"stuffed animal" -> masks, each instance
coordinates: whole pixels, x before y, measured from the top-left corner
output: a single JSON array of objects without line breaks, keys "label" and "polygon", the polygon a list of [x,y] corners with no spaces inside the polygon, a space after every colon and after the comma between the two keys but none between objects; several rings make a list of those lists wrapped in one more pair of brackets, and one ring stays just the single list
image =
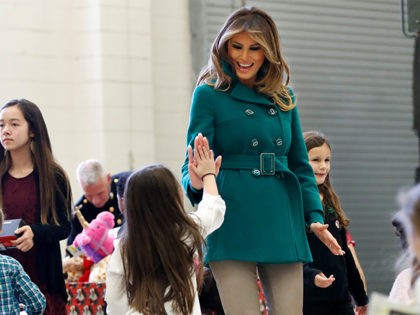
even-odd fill
[{"label": "stuffed animal", "polygon": [[78,247],[89,257],[96,263],[113,252],[114,246],[112,245],[115,237],[108,233],[114,226],[114,216],[112,213],[105,211],[99,213],[96,218],[89,223],[86,222],[77,206],[75,211],[83,228],[83,231],[77,235],[73,243],[73,246]]}]

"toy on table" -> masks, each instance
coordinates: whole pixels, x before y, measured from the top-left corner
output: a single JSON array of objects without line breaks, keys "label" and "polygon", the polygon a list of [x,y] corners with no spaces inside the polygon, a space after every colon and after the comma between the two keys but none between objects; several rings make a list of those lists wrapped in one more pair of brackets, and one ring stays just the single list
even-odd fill
[{"label": "toy on table", "polygon": [[80,211],[79,207],[75,207],[75,213],[79,220],[83,228],[83,231],[77,235],[73,243],[73,246],[78,247],[82,250],[87,257],[91,258],[94,263],[96,263],[113,252],[114,248],[113,242],[115,238],[109,232],[114,226],[114,216],[112,213],[105,211],[99,213],[96,218],[89,223],[87,222]]}]

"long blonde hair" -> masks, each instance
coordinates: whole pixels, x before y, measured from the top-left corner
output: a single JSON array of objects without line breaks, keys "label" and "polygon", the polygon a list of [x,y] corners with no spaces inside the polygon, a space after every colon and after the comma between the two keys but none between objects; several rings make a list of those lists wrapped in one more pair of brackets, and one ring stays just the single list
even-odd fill
[{"label": "long blonde hair", "polygon": [[293,109],[296,105],[294,98],[287,87],[290,79],[290,72],[289,67],[285,60],[282,56],[280,48],[280,38],[275,23],[267,13],[260,9],[253,7],[243,7],[233,12],[228,18],[218,34],[212,45],[210,57],[207,66],[202,69],[197,81],[197,85],[204,83],[213,86],[217,89],[224,90],[228,90],[231,86],[233,77],[223,69],[224,64],[232,69],[227,51],[227,45],[229,40],[235,35],[242,32],[247,32],[251,38],[261,45],[265,55],[265,60],[257,76],[257,80],[255,84],[255,89],[259,92],[273,99],[274,103],[278,105],[282,111],[287,111]]}]

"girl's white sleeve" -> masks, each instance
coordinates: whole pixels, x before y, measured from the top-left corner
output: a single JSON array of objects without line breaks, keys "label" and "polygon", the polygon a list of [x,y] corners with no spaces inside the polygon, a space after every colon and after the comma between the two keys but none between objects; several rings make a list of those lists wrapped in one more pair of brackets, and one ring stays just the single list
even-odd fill
[{"label": "girl's white sleeve", "polygon": [[197,211],[191,213],[192,218],[200,225],[202,229],[202,233],[203,237],[206,237],[221,226],[223,222],[226,208],[225,202],[219,194],[217,196],[205,193],[202,200],[198,205]]},{"label": "girl's white sleeve", "polygon": [[118,239],[114,241],[114,251],[107,267],[106,280],[106,285],[105,300],[107,303],[107,314],[112,315],[119,315],[128,313],[129,309],[127,297],[124,285],[122,285],[124,277],[123,278],[124,273],[119,243]]}]

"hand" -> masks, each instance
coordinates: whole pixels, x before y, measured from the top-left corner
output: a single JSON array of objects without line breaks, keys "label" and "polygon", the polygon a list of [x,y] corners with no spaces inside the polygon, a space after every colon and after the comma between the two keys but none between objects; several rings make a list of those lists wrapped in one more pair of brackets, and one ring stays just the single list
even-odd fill
[{"label": "hand", "polygon": [[356,306],[355,309],[355,315],[366,315],[367,313],[367,305],[363,306]]},{"label": "hand", "polygon": [[188,146],[188,157],[189,161],[188,166],[188,171],[190,179],[191,185],[194,189],[198,190],[203,189],[203,181],[202,181],[200,176],[195,173],[194,167],[196,166],[196,162],[194,158],[192,146]]},{"label": "hand", "polygon": [[197,164],[192,166],[194,170],[194,171],[201,179],[205,174],[212,173],[210,174],[215,174],[215,163],[214,158],[213,151],[206,148],[203,146],[199,145],[194,148],[194,157]]},{"label": "hand", "polygon": [[[194,147],[196,148],[200,146],[204,147],[203,148],[203,150],[210,151],[211,151],[209,144],[208,139],[205,137],[200,133],[196,136],[194,143]],[[221,166],[222,158],[223,157],[219,156],[215,159],[215,171],[216,177],[218,174]]]},{"label": "hand", "polygon": [[[188,146],[188,161],[189,159],[188,169],[191,185],[193,188],[198,190],[203,189],[203,182],[200,176],[196,172],[195,170],[197,166],[197,162],[195,154],[191,146]],[[209,143],[207,138],[200,133],[194,138],[194,148],[196,149],[201,146],[204,151],[210,151]],[[219,156],[214,160],[215,168],[214,174],[215,172],[216,176],[219,172],[222,160],[221,156]]]},{"label": "hand", "polygon": [[19,234],[22,233],[22,235],[15,240],[10,242],[18,249],[24,252],[26,252],[30,250],[34,245],[33,239],[34,237],[33,231],[29,225],[25,225],[15,230],[15,234]]},{"label": "hand", "polygon": [[341,248],[337,241],[327,229],[328,229],[328,224],[322,224],[318,222],[314,222],[310,226],[311,231],[315,233],[318,238],[325,244],[334,255],[344,255],[345,253]]},{"label": "hand", "polygon": [[335,280],[335,279],[334,275],[329,275],[331,276],[327,278],[322,272],[315,276],[314,282],[315,286],[319,287],[320,288],[326,288],[330,286]]}]

